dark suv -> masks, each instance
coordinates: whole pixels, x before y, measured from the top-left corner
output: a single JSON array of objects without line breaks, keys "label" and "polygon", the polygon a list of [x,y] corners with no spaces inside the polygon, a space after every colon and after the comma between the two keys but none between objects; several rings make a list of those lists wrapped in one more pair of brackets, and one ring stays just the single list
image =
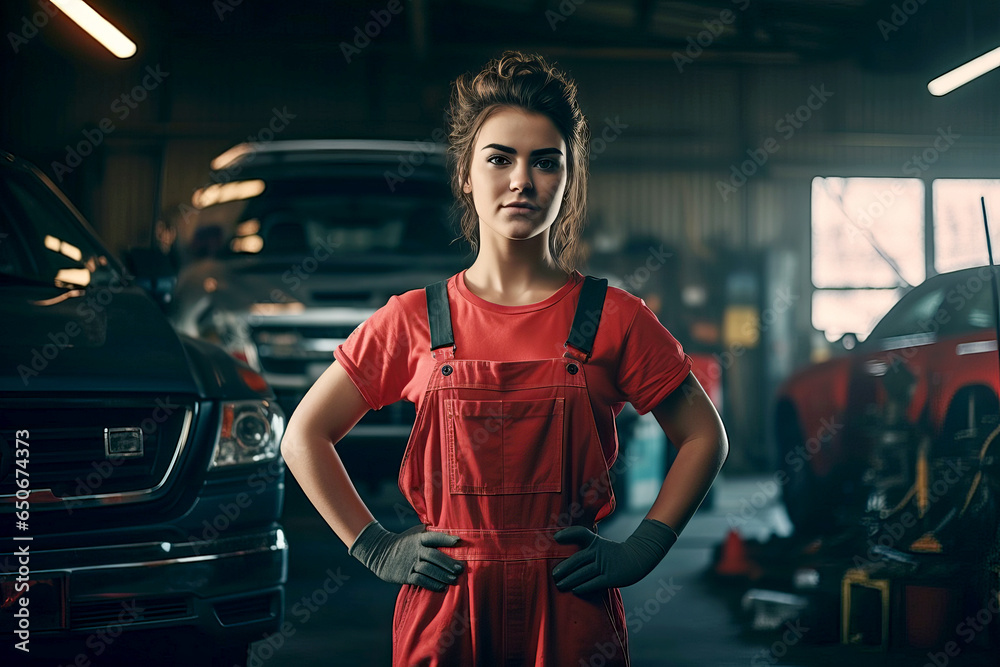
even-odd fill
[{"label": "dark suv", "polygon": [[279,520],[283,502],[284,467],[278,452],[285,419],[263,377],[209,343],[175,333],[160,307],[100,242],[91,228],[50,180],[30,165],[0,150],[0,362],[0,595],[4,664],[105,664],[109,656],[140,650],[136,664],[245,664],[249,644],[280,628],[287,568],[287,545]]}]

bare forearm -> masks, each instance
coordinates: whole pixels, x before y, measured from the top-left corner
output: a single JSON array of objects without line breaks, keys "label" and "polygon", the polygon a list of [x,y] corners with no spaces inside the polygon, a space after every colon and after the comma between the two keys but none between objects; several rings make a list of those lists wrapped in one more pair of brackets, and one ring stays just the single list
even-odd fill
[{"label": "bare forearm", "polygon": [[683,530],[703,501],[716,478],[727,456],[728,448],[724,435],[717,437],[713,435],[693,438],[682,444],[653,505],[645,517],[657,520],[669,525],[678,534]]},{"label": "bare forearm", "polygon": [[309,499],[330,527],[347,546],[351,546],[359,533],[374,518],[358,494],[331,440],[290,431],[284,435],[281,450],[287,466]]}]

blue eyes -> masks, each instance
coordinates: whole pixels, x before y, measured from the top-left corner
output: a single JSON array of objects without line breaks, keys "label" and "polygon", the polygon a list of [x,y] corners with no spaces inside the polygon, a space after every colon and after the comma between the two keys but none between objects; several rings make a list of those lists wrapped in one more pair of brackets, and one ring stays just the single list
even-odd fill
[{"label": "blue eyes", "polygon": [[[561,166],[558,161],[548,158],[540,158],[535,164],[540,168],[547,171],[552,171],[557,169]],[[493,155],[486,159],[491,164],[502,166],[492,160],[499,158],[508,162],[509,162],[508,157],[501,155]]]}]

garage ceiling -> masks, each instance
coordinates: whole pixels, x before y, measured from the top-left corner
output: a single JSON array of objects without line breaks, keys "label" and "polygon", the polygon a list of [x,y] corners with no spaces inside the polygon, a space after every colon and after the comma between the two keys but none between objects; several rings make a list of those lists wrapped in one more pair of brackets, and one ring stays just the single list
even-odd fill
[{"label": "garage ceiling", "polygon": [[[290,44],[311,54],[335,53],[380,12],[392,5],[400,11],[377,35],[377,50],[408,59],[482,57],[505,47],[532,50],[558,57],[642,61],[669,61],[691,49],[703,49],[699,61],[729,64],[796,64],[847,61],[871,72],[944,71],[1000,45],[1000,4],[994,0],[710,0],[703,2],[668,0],[337,0],[297,0],[293,2],[254,2],[250,0],[153,0],[144,4],[120,0],[91,0],[91,4],[138,42],[140,54],[191,47],[201,52],[208,48],[237,55]],[[55,14],[40,39],[65,56],[104,60],[100,47],[48,4],[35,0],[11,0],[0,7],[5,25],[16,27],[46,6]],[[10,49],[0,59],[12,58]]]},{"label": "garage ceiling", "polygon": [[[728,63],[788,63],[853,60],[866,69],[897,71],[938,65],[946,68],[1000,44],[1000,4],[992,0],[716,0],[701,3],[667,0],[397,0],[406,20],[390,22],[378,36],[380,46],[402,48],[417,54],[495,50],[498,45],[541,50],[555,54],[613,59],[664,60],[704,43],[702,59]],[[254,4],[240,0],[173,0],[158,7],[175,38],[232,39],[241,42],[292,36],[329,45],[353,39],[354,29],[373,19],[371,12],[387,9],[390,0],[331,2],[316,0]],[[124,13],[143,11],[142,5],[121,6]]]}]

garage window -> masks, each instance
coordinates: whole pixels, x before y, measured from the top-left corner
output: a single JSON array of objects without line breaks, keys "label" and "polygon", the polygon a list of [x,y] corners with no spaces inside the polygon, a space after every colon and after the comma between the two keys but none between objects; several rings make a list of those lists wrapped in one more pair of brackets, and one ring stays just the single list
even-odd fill
[{"label": "garage window", "polygon": [[903,294],[904,287],[921,283],[925,277],[924,224],[924,186],[921,179],[851,177],[815,177],[812,183],[811,214],[812,254],[811,272],[814,289],[812,300],[812,323],[815,328],[824,332],[828,340],[835,341],[846,333],[855,333],[860,340],[865,339],[877,322]]},{"label": "garage window", "polygon": [[988,264],[988,256],[980,198],[985,196],[990,225],[995,262],[1000,260],[1000,231],[1000,180],[974,179],[935,179],[932,184],[934,226],[933,231],[935,248],[934,267],[939,273]]}]

